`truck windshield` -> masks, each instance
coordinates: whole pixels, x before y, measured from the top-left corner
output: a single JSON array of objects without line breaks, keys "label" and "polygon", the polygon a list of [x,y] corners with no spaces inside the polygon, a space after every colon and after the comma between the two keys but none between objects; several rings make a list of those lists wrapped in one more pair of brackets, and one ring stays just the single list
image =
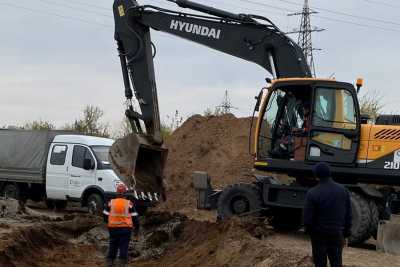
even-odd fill
[{"label": "truck windshield", "polygon": [[111,167],[111,165],[109,161],[108,156],[110,148],[109,146],[91,146],[92,149],[98,161],[100,166],[99,167],[103,169],[110,169]]}]

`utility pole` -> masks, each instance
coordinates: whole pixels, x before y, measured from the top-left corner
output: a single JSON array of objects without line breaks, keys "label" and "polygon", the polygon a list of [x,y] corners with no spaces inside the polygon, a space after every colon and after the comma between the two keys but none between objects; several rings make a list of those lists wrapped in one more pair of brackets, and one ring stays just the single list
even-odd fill
[{"label": "utility pole", "polygon": [[228,90],[225,90],[224,98],[222,103],[220,104],[222,105],[217,106],[217,109],[221,111],[222,114],[226,114],[231,113],[231,109],[237,109],[237,108],[233,106],[231,102],[228,94]]},{"label": "utility pole", "polygon": [[311,14],[319,13],[310,9],[308,0],[305,0],[302,11],[297,13],[288,14],[288,16],[301,16],[301,21],[300,28],[287,33],[288,34],[298,33],[298,44],[302,49],[308,64],[314,77],[315,77],[315,67],[313,55],[313,50],[322,50],[320,49],[313,48],[312,43],[312,32],[320,32],[326,30],[319,28],[315,27],[311,28],[310,18]]}]

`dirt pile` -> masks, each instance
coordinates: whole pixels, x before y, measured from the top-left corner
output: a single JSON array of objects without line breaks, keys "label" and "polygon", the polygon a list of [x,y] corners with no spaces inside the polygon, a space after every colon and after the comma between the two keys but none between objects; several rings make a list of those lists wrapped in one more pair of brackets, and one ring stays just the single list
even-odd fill
[{"label": "dirt pile", "polygon": [[[237,219],[219,223],[194,221],[178,214],[156,213],[150,217],[152,228],[158,224],[158,230],[153,230],[153,234],[156,233],[159,238],[156,243],[148,242],[153,246],[157,247],[164,252],[154,259],[148,258],[145,260],[138,258],[134,261],[135,266],[253,266],[257,264],[261,266],[311,266],[310,256],[293,252],[289,250],[276,249],[272,243],[268,242],[268,237],[273,234],[264,222],[252,219]],[[175,226],[169,230],[165,226],[170,224],[171,220],[175,222]],[[144,227],[146,223],[150,219],[146,219]]]},{"label": "dirt pile", "polygon": [[[61,266],[64,259],[67,266],[76,266],[68,253],[74,249],[73,245],[68,240],[96,226],[99,222],[98,218],[84,215],[69,215],[55,221],[51,218],[47,221],[39,221],[33,220],[29,223],[24,224],[17,221],[5,220],[0,224],[0,266],[4,267],[45,266]],[[82,251],[83,255],[87,253]],[[86,258],[83,262],[87,262]],[[38,219],[45,218],[44,216]]]},{"label": "dirt pile", "polygon": [[206,117],[198,115],[194,115],[184,122],[166,141],[169,152],[165,172],[165,181],[167,185],[167,202],[162,206],[170,210],[179,211],[189,207],[194,208],[196,202],[195,192],[192,188],[192,173],[195,171],[207,171],[213,179],[212,181],[214,186],[221,186],[242,181],[251,181],[252,177],[248,176],[252,168],[252,159],[249,153],[249,131],[251,122],[251,118],[237,118],[233,115],[229,114],[221,116],[210,116]]}]

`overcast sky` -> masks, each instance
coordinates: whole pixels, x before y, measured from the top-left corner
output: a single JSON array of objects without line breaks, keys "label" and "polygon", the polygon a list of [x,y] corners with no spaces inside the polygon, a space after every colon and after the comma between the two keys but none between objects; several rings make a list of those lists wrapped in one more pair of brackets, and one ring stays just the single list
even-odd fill
[{"label": "overcast sky", "polygon": [[[116,47],[113,37],[112,0],[76,0],[72,1],[50,0],[0,0],[0,125],[15,125],[34,120],[47,120],[61,126],[79,117],[84,106],[88,104],[97,105],[105,111],[105,120],[116,127],[123,118],[124,102],[123,85]],[[400,19],[400,2],[392,0],[345,0],[334,1],[310,0],[311,7],[320,8],[319,13],[312,17],[312,25],[327,30],[313,35],[314,46],[324,50],[315,52],[317,74],[321,77],[335,76],[337,80],[354,82],[357,77],[363,77],[365,81],[364,91],[378,90],[382,94],[386,112],[399,112],[400,92],[397,83],[400,67]],[[155,64],[161,114],[162,118],[173,115],[176,109],[185,117],[195,113],[201,113],[208,108],[213,108],[222,102],[224,90],[228,90],[233,106],[239,108],[233,112],[238,116],[250,116],[253,108],[254,97],[264,84],[264,79],[270,75],[257,65],[216,52],[196,44],[163,33],[153,32],[152,36],[157,49]],[[291,11],[301,11],[302,0],[201,0],[200,2],[235,12],[254,13],[268,17],[285,32],[299,26],[300,17],[289,17],[285,15]],[[160,0],[148,0],[139,2],[177,9],[174,4]],[[345,16],[331,11],[355,15]],[[361,19],[354,16],[370,18]]]}]

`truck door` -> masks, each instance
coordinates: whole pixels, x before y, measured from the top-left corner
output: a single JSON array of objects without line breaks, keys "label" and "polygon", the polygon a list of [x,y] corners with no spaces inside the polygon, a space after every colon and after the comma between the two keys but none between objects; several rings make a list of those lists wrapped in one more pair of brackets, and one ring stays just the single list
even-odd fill
[{"label": "truck door", "polygon": [[53,144],[50,148],[50,154],[48,157],[46,172],[46,190],[47,198],[54,199],[65,199],[68,194],[69,181],[68,166],[69,163],[67,159],[71,157],[67,154],[71,152],[66,144]]},{"label": "truck door", "polygon": [[[96,177],[96,162],[93,155],[91,151],[88,147],[81,145],[74,145],[73,147],[71,165],[69,169],[69,197],[74,198],[80,198],[83,192],[87,187],[96,183],[95,179]],[[90,169],[84,169],[84,163],[85,159],[90,159],[93,165]]]},{"label": "truck door", "polygon": [[332,162],[342,164],[351,164],[355,162],[359,145],[359,134],[360,128],[358,106],[354,89],[346,89],[326,87],[315,87],[314,92],[313,108],[306,159],[312,161],[319,161]]}]

